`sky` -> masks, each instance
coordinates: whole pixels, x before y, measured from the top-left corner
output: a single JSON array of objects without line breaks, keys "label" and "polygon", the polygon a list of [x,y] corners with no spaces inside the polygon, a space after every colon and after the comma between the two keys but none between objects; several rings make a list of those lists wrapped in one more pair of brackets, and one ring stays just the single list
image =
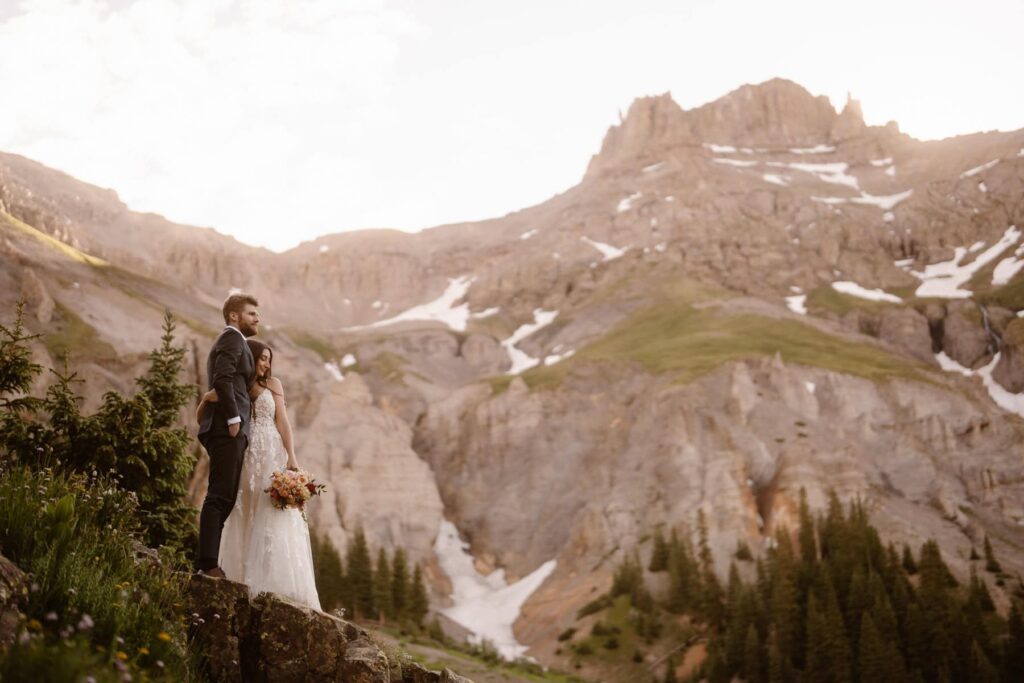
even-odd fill
[{"label": "sky", "polygon": [[683,108],[697,107],[742,85],[786,77],[842,107],[849,92],[860,101],[868,124],[897,120],[903,131],[921,139],[1024,127],[1024,101],[1019,65],[1024,63],[1023,0],[773,0],[515,0],[0,0],[0,151],[22,154],[93,184],[114,189],[132,210],[158,212],[173,221],[214,228],[247,243],[281,251],[324,234],[367,228],[417,230],[440,224],[496,217],[543,201],[579,182],[607,130],[637,97],[669,92]]}]

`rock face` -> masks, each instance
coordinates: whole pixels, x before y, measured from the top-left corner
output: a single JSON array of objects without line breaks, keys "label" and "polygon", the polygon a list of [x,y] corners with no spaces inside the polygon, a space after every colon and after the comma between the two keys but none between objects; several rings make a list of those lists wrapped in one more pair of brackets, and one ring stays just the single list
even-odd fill
[{"label": "rock face", "polygon": [[263,594],[251,599],[244,584],[195,575],[190,582],[188,611],[193,613],[193,642],[205,672],[211,681],[255,683],[261,682],[294,683],[321,681],[361,683],[439,683],[445,681],[472,683],[448,670],[433,673],[419,666],[390,661],[365,630],[336,617],[298,605],[277,596]]},{"label": "rock face", "polygon": [[1024,391],[1024,319],[1015,319],[1006,326],[1003,333],[1000,359],[993,371],[992,377],[1010,392],[1019,393]]},{"label": "rock face", "polygon": [[990,350],[991,338],[982,325],[980,313],[972,303],[964,302],[956,302],[948,305],[948,312],[943,325],[943,349],[949,357],[968,368],[973,368],[985,362]]},{"label": "rock face", "polygon": [[28,580],[24,572],[8,559],[0,554],[0,651],[4,650],[14,642],[22,616],[20,609],[27,598],[28,592]]}]

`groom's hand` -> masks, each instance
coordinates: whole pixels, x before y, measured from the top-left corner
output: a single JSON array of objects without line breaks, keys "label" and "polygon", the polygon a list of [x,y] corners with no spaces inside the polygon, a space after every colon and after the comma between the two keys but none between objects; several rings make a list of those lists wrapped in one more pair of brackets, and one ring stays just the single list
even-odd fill
[{"label": "groom's hand", "polygon": [[228,426],[229,435],[233,438],[237,437],[240,430],[240,423],[235,423]]}]

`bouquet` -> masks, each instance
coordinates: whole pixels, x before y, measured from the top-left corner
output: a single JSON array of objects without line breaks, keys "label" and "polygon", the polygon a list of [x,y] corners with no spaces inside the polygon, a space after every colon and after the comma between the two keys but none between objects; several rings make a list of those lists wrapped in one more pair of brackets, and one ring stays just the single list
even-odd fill
[{"label": "bouquet", "polygon": [[318,483],[306,471],[285,469],[272,472],[270,486],[263,490],[270,495],[272,505],[278,509],[297,508],[301,513],[305,520],[305,504],[312,496],[321,494],[326,488],[325,484]]}]

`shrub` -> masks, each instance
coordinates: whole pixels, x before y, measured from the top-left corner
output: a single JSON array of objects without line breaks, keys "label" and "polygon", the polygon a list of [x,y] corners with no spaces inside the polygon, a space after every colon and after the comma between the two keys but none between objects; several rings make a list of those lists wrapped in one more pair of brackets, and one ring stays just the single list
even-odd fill
[{"label": "shrub", "polygon": [[588,603],[578,610],[576,619],[579,619],[607,608],[612,605],[612,598],[610,594],[606,594]]},{"label": "shrub", "polygon": [[576,628],[568,628],[558,635],[557,639],[560,643],[571,639],[576,632]]}]

